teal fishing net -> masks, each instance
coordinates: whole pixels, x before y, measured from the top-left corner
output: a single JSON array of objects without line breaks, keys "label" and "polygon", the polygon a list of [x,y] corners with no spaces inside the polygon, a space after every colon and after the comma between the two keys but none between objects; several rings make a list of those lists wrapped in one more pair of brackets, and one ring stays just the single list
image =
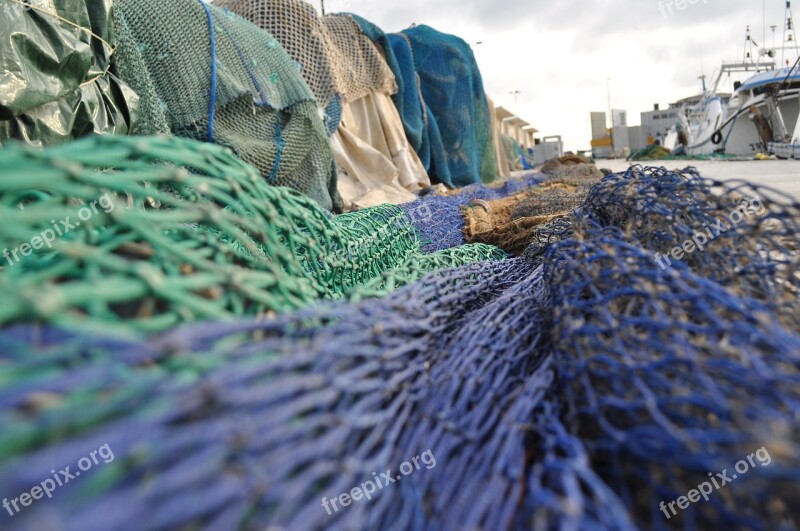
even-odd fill
[{"label": "teal fishing net", "polygon": [[258,168],[263,177],[272,184],[294,188],[315,200],[325,209],[341,208],[327,132],[314,97],[291,58],[271,35],[232,13],[198,0],[180,0],[157,4],[146,0],[121,0],[115,3],[114,16],[117,50],[114,59],[115,72],[142,96],[143,119],[135,133],[145,135],[168,133],[192,139],[207,141],[230,147],[239,157]]},{"label": "teal fishing net", "polygon": [[228,320],[243,316],[272,315],[305,307],[320,300],[382,296],[434,270],[477,261],[504,259],[505,253],[488,245],[471,245],[424,255],[418,233],[402,209],[389,205],[333,217],[305,196],[286,188],[270,186],[255,169],[219,146],[171,137],[99,137],[42,151],[9,147],[0,160],[0,245],[3,254],[0,293],[7,302],[0,310],[0,324],[34,321],[128,333],[163,331],[179,323],[200,320]]},{"label": "teal fishing net", "polygon": [[481,75],[470,46],[460,38],[442,33],[428,26],[418,25],[402,32],[410,42],[416,72],[419,76],[422,96],[440,133],[450,176],[449,182],[439,175],[433,174],[447,184],[458,186],[495,181],[498,173],[492,121]]}]

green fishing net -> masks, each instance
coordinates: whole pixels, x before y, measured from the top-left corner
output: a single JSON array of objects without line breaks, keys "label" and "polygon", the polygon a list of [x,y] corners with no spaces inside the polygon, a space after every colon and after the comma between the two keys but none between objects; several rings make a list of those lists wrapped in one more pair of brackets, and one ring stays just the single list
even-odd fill
[{"label": "green fishing net", "polygon": [[476,244],[429,255],[421,254],[419,237],[403,209],[389,205],[334,217],[297,191],[269,185],[256,170],[220,146],[172,137],[95,137],[41,151],[16,147],[6,149],[0,161],[0,241],[3,269],[0,273],[0,325],[32,321],[126,331],[159,332],[183,321],[224,320],[246,315],[269,315],[301,308],[318,301],[381,296],[436,269],[506,257],[498,248]]},{"label": "green fishing net", "polygon": [[333,161],[326,130],[313,95],[291,58],[271,35],[232,13],[195,0],[173,0],[169,2],[153,2],[149,0],[119,0],[115,3],[114,18],[117,52],[114,57],[114,67],[119,76],[130,84],[141,98],[141,124],[134,133],[148,135],[169,133],[184,137],[212,142],[230,147],[242,159],[255,166],[270,183],[293,188],[309,196],[328,210],[340,207],[336,185]]}]

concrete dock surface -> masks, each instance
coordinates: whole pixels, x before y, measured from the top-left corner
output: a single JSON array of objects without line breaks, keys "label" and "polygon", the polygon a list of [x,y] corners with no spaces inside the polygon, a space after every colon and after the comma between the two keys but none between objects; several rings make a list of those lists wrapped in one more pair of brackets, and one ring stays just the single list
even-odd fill
[{"label": "concrete dock surface", "polygon": [[599,168],[607,168],[615,172],[623,171],[633,164],[641,164],[645,166],[662,166],[672,169],[683,168],[687,166],[693,166],[697,168],[702,176],[722,181],[729,180],[745,180],[758,184],[771,187],[790,195],[800,202],[800,161],[789,160],[745,161],[676,161],[672,160],[662,161],[648,161],[633,163],[623,160],[598,160],[596,163]]}]

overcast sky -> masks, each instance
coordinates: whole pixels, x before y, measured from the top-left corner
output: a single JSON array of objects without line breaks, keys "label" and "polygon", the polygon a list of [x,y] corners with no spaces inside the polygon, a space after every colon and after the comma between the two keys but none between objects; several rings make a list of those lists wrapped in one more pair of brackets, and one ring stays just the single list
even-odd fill
[{"label": "overcast sky", "polygon": [[[441,31],[457,35],[471,43],[484,42],[474,48],[487,91],[497,104],[509,107],[540,130],[540,135],[562,134],[569,150],[589,149],[591,137],[589,112],[607,110],[607,78],[611,79],[611,106],[628,110],[629,125],[639,124],[639,112],[651,109],[656,101],[662,105],[699,92],[701,86],[698,77],[704,70],[709,77],[724,59],[743,58],[745,29],[748,24],[752,26],[754,39],[762,45],[762,0],[689,0],[674,2],[667,0],[552,0],[547,2],[528,0],[326,0],[326,12],[354,12],[374,22],[388,32],[400,31],[413,23],[430,25]],[[776,41],[779,47],[783,39],[784,0],[767,0],[767,45],[772,45],[771,25],[778,25]],[[516,107],[509,91],[521,90]],[[721,85],[725,91],[732,91],[732,80]]]}]

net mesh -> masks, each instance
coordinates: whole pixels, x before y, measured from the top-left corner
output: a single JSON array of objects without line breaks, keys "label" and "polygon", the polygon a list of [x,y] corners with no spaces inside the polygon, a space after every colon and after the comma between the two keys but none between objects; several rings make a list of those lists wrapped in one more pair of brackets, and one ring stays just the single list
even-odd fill
[{"label": "net mesh", "polygon": [[[0,324],[32,319],[87,326],[109,326],[157,332],[182,321],[200,319],[220,319],[293,310],[323,299],[382,295],[436,268],[456,266],[473,261],[503,259],[504,252],[480,244],[423,256],[416,231],[401,208],[388,205],[332,218],[306,198],[288,189],[268,186],[253,168],[218,146],[173,138],[99,138],[41,152],[9,148],[0,162],[1,247],[16,252],[5,256],[0,284],[9,301],[0,312]],[[38,251],[27,257],[17,251],[38,236]],[[46,230],[52,244],[41,243]]]},{"label": "net mesh", "polygon": [[449,170],[449,181],[433,170],[431,175],[448,185],[460,187],[471,184],[493,182],[497,177],[497,164],[493,129],[488,102],[479,70],[470,46],[460,38],[439,32],[429,26],[419,25],[403,31],[411,44],[416,71],[420,78],[421,92],[441,135],[444,156]]},{"label": "net mesh", "polygon": [[120,0],[115,5],[114,15],[118,50],[114,57],[115,70],[143,97],[143,119],[138,134],[149,135],[168,132],[183,137],[214,142],[231,148],[239,157],[255,166],[270,183],[293,188],[309,196],[326,209],[342,208],[336,187],[334,166],[325,125],[322,121],[313,95],[298,72],[295,64],[272,36],[233,14],[196,0],[155,3],[145,0]]},{"label": "net mesh", "polygon": [[352,13],[350,16],[358,23],[365,35],[369,37],[382,52],[390,69],[393,73],[398,87],[397,91],[392,97],[401,117],[408,141],[419,157],[427,173],[439,182],[452,186],[452,179],[448,165],[441,133],[431,110],[423,99],[419,76],[416,71],[413,51],[408,37],[403,34],[386,34],[376,25]]},{"label": "net mesh", "polygon": [[601,180],[603,176],[594,165],[583,164],[574,166],[552,165],[545,168],[549,173],[540,186],[533,187],[513,196],[488,202],[484,201],[473,201],[463,206],[465,221],[465,231],[466,241],[472,243],[479,242],[496,246],[513,255],[522,255],[534,241],[538,241],[539,234],[559,225],[573,210],[581,205],[588,195],[592,186]]},{"label": "net mesh", "polygon": [[337,68],[337,90],[348,102],[357,100],[375,91],[390,95],[396,93],[398,89],[394,75],[387,64],[385,58],[374,44],[363,32],[358,24],[348,15],[328,15],[323,18],[323,23],[331,36],[333,46],[331,53],[339,56],[333,61]]},{"label": "net mesh", "polygon": [[325,108],[338,96],[342,96],[345,102],[355,101],[375,91],[393,95],[397,90],[394,76],[379,51],[351,17],[344,15],[329,15],[321,18],[310,4],[302,0],[219,0],[217,4],[243,17],[274,35],[300,67],[300,71],[315,95],[320,106]]},{"label": "net mesh", "polygon": [[400,206],[406,213],[420,235],[424,252],[434,252],[465,244],[465,223],[462,207],[476,200],[490,201],[518,193],[542,181],[544,176],[537,174],[530,174],[518,179],[511,179],[492,186],[476,184],[442,195],[426,195],[415,201]]}]

